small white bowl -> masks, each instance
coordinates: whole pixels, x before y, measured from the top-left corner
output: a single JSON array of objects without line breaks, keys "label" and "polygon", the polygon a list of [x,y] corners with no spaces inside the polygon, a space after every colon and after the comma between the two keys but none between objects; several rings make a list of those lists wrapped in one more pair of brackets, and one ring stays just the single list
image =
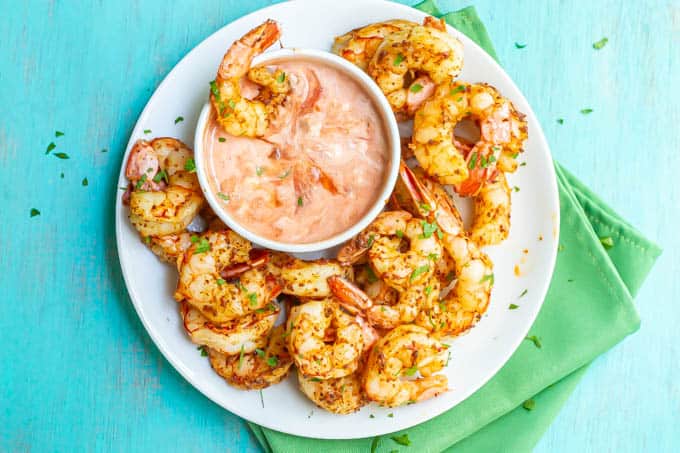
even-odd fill
[{"label": "small white bowl", "polygon": [[220,219],[228,226],[244,238],[261,247],[290,253],[303,254],[312,257],[347,241],[368,226],[383,209],[394,187],[398,174],[401,153],[400,140],[397,122],[388,102],[379,88],[368,75],[351,63],[333,54],[323,51],[307,49],[280,49],[259,54],[253,61],[253,66],[275,60],[297,58],[308,60],[315,60],[342,71],[362,86],[372,99],[385,124],[390,155],[387,175],[374,204],[360,220],[349,228],[327,239],[309,243],[288,243],[266,238],[247,229],[240,224],[223,208],[210,188],[204,165],[203,144],[204,130],[210,118],[211,106],[209,102],[205,104],[200,114],[196,128],[194,144],[197,173],[200,185],[209,204]]}]

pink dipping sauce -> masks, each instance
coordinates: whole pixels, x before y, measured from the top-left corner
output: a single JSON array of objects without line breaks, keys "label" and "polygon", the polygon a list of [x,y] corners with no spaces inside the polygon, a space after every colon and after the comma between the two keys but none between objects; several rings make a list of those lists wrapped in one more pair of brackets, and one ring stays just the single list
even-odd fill
[{"label": "pink dipping sauce", "polygon": [[374,204],[386,177],[390,156],[386,127],[368,93],[356,82],[338,69],[312,60],[285,59],[266,65],[284,71],[293,89],[270,126],[266,135],[260,139],[232,136],[226,133],[212,117],[204,133],[205,168],[211,189],[234,220],[250,231],[266,238],[289,243],[308,243],[327,239],[349,228],[360,220]]}]

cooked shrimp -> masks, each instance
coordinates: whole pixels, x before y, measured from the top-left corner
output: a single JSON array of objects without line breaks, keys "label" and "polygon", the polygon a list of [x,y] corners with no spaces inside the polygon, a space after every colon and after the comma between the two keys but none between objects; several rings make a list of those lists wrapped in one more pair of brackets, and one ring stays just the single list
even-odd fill
[{"label": "cooked shrimp", "polygon": [[194,234],[188,231],[184,231],[176,234],[170,234],[162,236],[152,236],[145,240],[153,253],[157,255],[161,260],[170,264],[176,265],[179,257],[181,255],[192,245],[191,239]]},{"label": "cooked shrimp", "polygon": [[185,303],[181,303],[180,311],[185,329],[194,343],[205,346],[226,355],[245,354],[252,352],[259,348],[263,348],[267,343],[267,333],[272,329],[280,311],[279,307],[272,302],[259,311],[230,321],[218,326],[211,322],[196,309]]},{"label": "cooked shrimp", "polygon": [[[272,116],[290,88],[284,73],[265,74],[266,69],[257,69],[249,71],[252,59],[272,45],[281,35],[280,26],[274,20],[268,20],[247,33],[230,47],[224,56],[217,73],[216,79],[212,82],[210,99],[220,125],[231,135],[240,136],[259,137],[264,135],[269,123],[269,117]],[[241,95],[241,79],[247,75],[253,82],[261,84],[262,88],[256,99],[247,99]]]},{"label": "cooked shrimp", "polygon": [[280,278],[283,283],[283,293],[299,297],[321,298],[330,296],[331,292],[328,282],[328,278],[334,276],[338,276],[351,278],[353,268],[341,265],[338,261],[324,259],[312,261],[305,261],[297,259],[292,259],[282,264],[280,268]]},{"label": "cooked shrimp", "polygon": [[[276,284],[275,279],[262,270],[253,267],[254,262],[260,265],[267,264],[260,252],[254,253],[249,242],[230,230],[223,231],[209,231],[200,236],[193,236],[193,244],[178,261],[179,279],[174,296],[177,301],[185,301],[196,308],[211,321],[217,324],[225,323],[261,309],[280,293],[280,286]],[[238,275],[237,281],[232,279]]]},{"label": "cooked shrimp", "polygon": [[357,368],[364,346],[364,339],[362,327],[355,318],[342,310],[337,302],[331,298],[320,300],[312,300],[292,308],[287,322],[288,340],[287,345],[300,372],[307,376],[322,379],[337,378],[352,374]]},{"label": "cooked shrimp", "polygon": [[293,362],[285,346],[284,337],[284,326],[281,325],[273,328],[268,337],[266,346],[261,349],[257,348],[253,352],[234,355],[226,355],[213,349],[207,350],[212,368],[231,385],[244,390],[262,389],[278,383],[288,375]]},{"label": "cooked shrimp", "polygon": [[[516,157],[522,151],[522,147],[528,133],[524,116],[516,110],[510,101],[500,95],[496,89],[486,84],[466,84],[459,82],[452,82],[438,86],[435,94],[418,109],[414,119],[412,148],[416,158],[427,174],[434,178],[440,183],[453,185],[458,193],[464,196],[473,195],[478,192],[485,181],[495,176],[497,167],[503,172],[512,172],[517,168]],[[455,126],[462,120],[469,117],[477,122],[480,129],[480,139],[473,146],[467,147],[453,140]]]},{"label": "cooked shrimp", "polygon": [[[395,113],[404,113],[407,109],[408,92],[418,93],[422,89],[425,80],[431,80],[435,85],[447,83],[458,76],[461,71],[463,62],[463,47],[460,41],[446,32],[435,20],[431,20],[422,25],[416,25],[387,35],[377,49],[367,68],[367,72],[372,76],[387,98]],[[417,82],[412,81],[414,73],[419,76],[427,75],[428,79],[421,79]]]},{"label": "cooked shrimp", "polygon": [[486,182],[479,192],[474,198],[474,214],[473,223],[470,230],[470,238],[480,247],[497,244],[505,240],[509,233],[510,227],[511,205],[511,192],[504,173],[500,172],[494,180]]},{"label": "cooked shrimp", "polygon": [[366,404],[366,398],[363,391],[360,377],[358,372],[342,377],[322,380],[317,378],[304,376],[301,372],[297,372],[300,390],[318,406],[333,413],[340,414],[347,414],[355,412]]},{"label": "cooked shrimp", "polygon": [[149,142],[139,139],[132,148],[126,164],[126,176],[130,183],[131,190],[129,194],[130,220],[143,237],[164,235],[181,233],[199,212],[204,202],[196,176],[193,172],[193,152],[179,140],[168,138],[158,138]]},{"label": "cooked shrimp", "polygon": [[417,23],[405,20],[396,19],[383,22],[372,23],[363,27],[357,28],[345,34],[335,38],[332,48],[332,52],[342,57],[356,65],[363,70],[366,70],[378,47],[382,42],[385,37],[392,33],[406,29],[418,25]]},{"label": "cooked shrimp", "polygon": [[400,172],[401,179],[419,205],[428,209],[420,209],[421,215],[436,223],[442,234],[441,242],[453,261],[455,274],[457,280],[454,286],[443,299],[427,307],[418,315],[417,324],[436,331],[440,336],[456,335],[472,327],[479,319],[488,307],[493,280],[493,263],[468,237],[464,230],[460,217],[444,189],[433,181],[427,179],[419,180],[402,161]]},{"label": "cooked shrimp", "polygon": [[364,374],[364,388],[369,399],[389,407],[425,400],[448,390],[448,379],[443,375],[434,374],[444,368],[448,361],[448,352],[445,346],[429,334],[427,330],[418,326],[408,324],[399,326],[377,341],[369,355]]}]

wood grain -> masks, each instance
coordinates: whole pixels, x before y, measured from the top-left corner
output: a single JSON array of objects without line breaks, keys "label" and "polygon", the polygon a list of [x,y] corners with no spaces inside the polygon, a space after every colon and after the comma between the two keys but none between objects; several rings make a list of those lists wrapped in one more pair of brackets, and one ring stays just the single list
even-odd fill
[{"label": "wood grain", "polygon": [[[214,30],[246,13],[272,3],[265,1],[206,0],[199,3],[186,1],[0,1],[0,183],[0,201],[5,214],[0,225],[0,328],[4,346],[0,351],[0,451],[259,451],[244,422],[201,396],[170,367],[151,342],[133,311],[119,271],[113,227],[113,204],[122,154],[132,127],[154,88],[185,53]],[[680,190],[677,181],[680,170],[680,87],[680,4],[677,0],[634,2],[578,0],[545,2],[481,0],[474,2],[491,35],[503,65],[523,91],[541,120],[555,157],[666,250],[638,298],[642,330],[596,361],[536,450],[540,452],[575,451],[677,451],[680,444],[680,337],[678,333],[680,253]],[[65,161],[43,153],[51,140],[71,158]],[[443,11],[466,6],[469,2],[441,1]],[[606,35],[609,44],[597,52],[591,44]],[[28,217],[33,206],[41,211],[40,217]],[[580,114],[582,108],[593,108],[590,115]],[[56,139],[55,130],[66,132]],[[515,42],[527,45],[517,50]]]}]

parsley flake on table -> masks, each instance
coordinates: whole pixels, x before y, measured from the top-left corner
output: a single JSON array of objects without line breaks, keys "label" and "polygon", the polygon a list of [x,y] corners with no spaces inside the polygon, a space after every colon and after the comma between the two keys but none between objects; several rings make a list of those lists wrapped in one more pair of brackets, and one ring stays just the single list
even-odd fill
[{"label": "parsley flake on table", "polygon": [[530,411],[532,411],[535,407],[535,403],[534,399],[531,398],[523,402],[522,406],[525,410]]},{"label": "parsley flake on table", "polygon": [[526,47],[528,45],[517,42],[515,42],[515,47],[518,49],[522,49]]},{"label": "parsley flake on table", "polygon": [[406,434],[391,436],[392,440],[401,445],[408,446],[411,444],[409,437],[407,433],[404,433]]},{"label": "parsley flake on table", "polygon": [[65,135],[64,132],[60,131],[55,131],[55,137],[60,137]]},{"label": "parsley flake on table", "polygon": [[41,214],[39,210],[35,208],[31,208],[30,213],[30,217],[34,217],[39,215]]},{"label": "parsley flake on table", "polygon": [[599,50],[603,48],[608,42],[608,38],[604,37],[603,38],[599,40],[592,44],[592,46],[595,50]]},{"label": "parsley flake on table", "polygon": [[184,117],[180,116],[179,116],[175,119],[174,124],[177,124],[183,121],[184,121]]},{"label": "parsley flake on table", "polygon": [[532,342],[535,346],[536,347],[540,349],[542,348],[542,345],[538,336],[534,335],[530,336],[525,337],[525,340],[528,340]]},{"label": "parsley flake on table", "polygon": [[510,310],[514,310],[516,309],[520,307],[517,304],[511,303],[508,308]]},{"label": "parsley flake on table", "polygon": [[60,174],[60,178],[63,179],[64,179],[64,174],[62,171]]},{"label": "parsley flake on table", "polygon": [[585,115],[589,114],[593,112],[593,109],[589,108],[585,108],[580,110],[580,113]]},{"label": "parsley flake on table", "polygon": [[46,150],[45,154],[49,154],[50,152],[56,148],[56,144],[54,142],[50,142],[47,147]]},{"label": "parsley flake on table", "polygon": [[87,177],[83,178],[82,183],[81,181],[82,186],[88,186],[89,183]]},{"label": "parsley flake on table", "polygon": [[609,236],[605,237],[600,237],[599,239],[601,243],[605,249],[610,249],[614,246],[614,242],[612,238]]},{"label": "parsley flake on table", "polygon": [[423,86],[422,85],[418,83],[414,83],[410,88],[410,91],[414,93],[417,93],[422,90]]},{"label": "parsley flake on table", "polygon": [[561,125],[565,123],[564,122],[565,120],[563,118],[559,118],[555,121],[557,121],[557,123]]},{"label": "parsley flake on table", "polygon": [[60,152],[52,154],[59,159],[69,159],[69,155],[66,153]]},{"label": "parsley flake on table", "polygon": [[101,148],[101,153],[107,153],[108,151],[108,149],[107,148],[103,148],[102,150]]}]

